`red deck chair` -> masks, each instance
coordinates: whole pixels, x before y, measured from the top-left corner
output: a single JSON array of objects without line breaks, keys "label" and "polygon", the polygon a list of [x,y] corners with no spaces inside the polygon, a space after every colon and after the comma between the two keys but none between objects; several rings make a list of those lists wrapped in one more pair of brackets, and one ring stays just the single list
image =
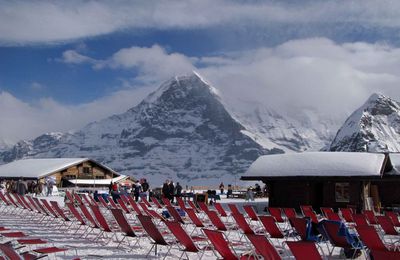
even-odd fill
[{"label": "red deck chair", "polygon": [[173,207],[167,206],[167,210],[174,220],[182,224],[186,224],[184,220],[182,218],[177,210]]},{"label": "red deck chair", "polygon": [[[332,245],[332,249],[329,252],[329,256],[332,256],[333,250],[334,252],[335,247],[338,247],[346,249],[352,249],[355,247],[359,247],[359,245],[353,245],[349,243],[345,236],[341,236],[339,231],[341,223],[340,222],[330,221],[327,221],[323,222],[323,228],[331,245]],[[354,250],[354,254],[356,254],[356,250]]]},{"label": "red deck chair", "polygon": [[214,202],[214,206],[217,211],[221,217],[228,217],[227,213],[226,212],[222,206],[221,204],[216,202],[215,204]]},{"label": "red deck chair", "polygon": [[87,205],[91,206],[89,205],[96,205],[98,204],[94,204],[90,201],[89,196],[90,195],[84,194],[81,195],[83,199],[87,204]]},{"label": "red deck chair", "polygon": [[339,215],[340,214],[333,212],[328,212],[330,211],[326,212],[326,217],[328,220],[337,221],[341,222],[342,220]]},{"label": "red deck chair", "polygon": [[130,205],[136,213],[137,215],[141,215],[143,214],[136,202],[131,196],[129,196],[127,197]]},{"label": "red deck chair", "polygon": [[18,204],[22,206],[25,210],[32,211],[30,207],[27,204],[26,206],[25,202],[20,198],[24,196],[18,194],[14,194],[16,201],[17,199]]},{"label": "red deck chair", "polygon": [[[100,227],[100,232],[95,240],[97,240],[101,238],[105,238],[107,242],[104,243],[106,244],[111,241],[113,237],[117,237],[116,236],[115,230],[112,230],[110,226],[104,216],[100,210],[99,206],[91,205],[90,207],[98,224],[99,229]],[[104,234],[110,234],[111,232],[111,236],[109,237],[108,237]]]},{"label": "red deck chair", "polygon": [[258,218],[257,214],[254,209],[253,206],[249,205],[244,205],[243,208],[245,211],[248,217],[249,218],[253,221],[257,221],[258,223]]},{"label": "red deck chair", "polygon": [[307,219],[303,218],[299,218],[295,217],[297,218],[289,218],[289,221],[294,230],[296,231],[298,236],[304,241],[307,239],[307,227],[308,223]]},{"label": "red deck chair", "polygon": [[190,259],[188,255],[187,254],[188,252],[197,254],[197,258],[195,259],[202,259],[203,255],[206,250],[210,250],[212,249],[208,246],[199,247],[199,246],[195,244],[195,241],[202,241],[206,240],[206,238],[197,236],[191,237],[183,228],[179,222],[173,221],[166,221],[165,223],[168,228],[171,232],[176,238],[179,243],[183,248],[180,249],[183,251],[179,259],[181,259],[184,254],[186,254],[187,258]]},{"label": "red deck chair", "polygon": [[186,212],[191,221],[194,226],[195,224],[195,227],[200,228],[206,227],[205,226],[204,224],[196,214],[195,210],[191,208],[186,208]]},{"label": "red deck chair", "polygon": [[115,203],[114,199],[110,198],[109,201],[111,208],[118,208],[117,204]]},{"label": "red deck chair", "polygon": [[73,193],[73,195],[75,199],[78,203],[79,204],[83,204],[83,201],[81,197],[78,193]]},{"label": "red deck chair", "polygon": [[98,198],[101,204],[104,208],[108,208],[109,206],[105,200],[102,196],[98,196]]},{"label": "red deck chair", "polygon": [[156,199],[158,198],[152,197],[150,198],[153,203],[157,208],[161,209],[162,207],[162,206],[158,200]]},{"label": "red deck chair", "polygon": [[295,241],[297,242],[291,241],[287,241],[286,243],[296,260],[321,260],[323,259],[320,254],[314,242],[304,241]]},{"label": "red deck chair", "polygon": [[353,214],[353,218],[354,222],[356,225],[357,226],[367,226],[369,225],[367,221],[366,216],[363,214]]},{"label": "red deck chair", "polygon": [[399,234],[396,229],[394,225],[393,224],[392,220],[387,216],[376,216],[377,221],[386,235],[395,235],[395,236],[399,235]]},{"label": "red deck chair", "polygon": [[228,204],[228,206],[231,212],[231,214],[242,214],[239,210],[235,204]]},{"label": "red deck chair", "polygon": [[357,226],[356,228],[358,235],[359,233],[360,238],[363,242],[368,248],[369,250],[388,251],[393,251],[397,249],[398,248],[394,245],[388,244],[384,244],[384,243],[379,236],[376,230],[373,226],[367,226],[363,225],[365,226]]},{"label": "red deck chair", "polygon": [[147,207],[152,207],[152,206],[146,198],[147,197],[140,197],[141,202],[145,203]]},{"label": "red deck chair", "polygon": [[224,238],[224,233],[220,231],[215,230],[203,229],[204,232],[210,241],[214,249],[219,253],[223,260],[224,259],[238,259],[242,260],[247,259],[255,259],[255,257],[251,255],[247,254],[243,255],[238,255],[230,245],[228,241]]},{"label": "red deck chair", "polygon": [[[118,248],[126,238],[132,238],[136,240],[135,244],[132,246],[134,246],[138,245],[140,240],[141,239],[138,238],[143,236],[139,236],[135,233],[135,229],[136,231],[140,231],[144,230],[142,228],[138,226],[134,226],[130,225],[123,212],[122,209],[111,209],[111,212],[118,225],[120,229],[123,234],[123,237],[119,242],[117,246]],[[129,242],[128,240],[128,246],[131,246]]]},{"label": "red deck chair", "polygon": [[63,209],[61,209],[57,202],[58,201],[50,201],[50,203],[52,207],[62,219],[66,222],[70,222],[70,226],[69,224],[66,228],[68,230],[71,226],[73,223],[70,218],[66,215]]},{"label": "red deck chair", "polygon": [[233,219],[237,222],[236,223],[240,230],[242,230],[243,234],[240,238],[240,241],[243,236],[244,235],[251,234],[255,234],[255,233],[246,220],[242,214],[232,214]]},{"label": "red deck chair", "polygon": [[153,249],[153,247],[155,251],[155,255],[157,255],[157,246],[160,245],[165,246],[169,249],[168,250],[165,256],[166,257],[169,253],[171,249],[172,245],[176,244],[176,242],[170,241],[166,241],[166,240],[156,226],[152,221],[152,217],[143,215],[138,215],[137,217],[143,228],[148,235],[152,240],[152,246],[148,252],[146,256],[146,259]]},{"label": "red deck chair", "polygon": [[343,219],[348,223],[353,223],[354,221],[353,216],[353,212],[351,208],[341,208],[339,209]]},{"label": "red deck chair", "polygon": [[190,207],[196,211],[196,213],[199,213],[199,209],[198,209],[193,201],[189,200],[188,199],[188,203]]},{"label": "red deck chair", "polygon": [[377,225],[378,223],[375,216],[374,212],[371,210],[364,210],[363,213],[367,219],[369,223],[369,224],[373,225]]},{"label": "red deck chair", "polygon": [[[246,236],[250,241],[254,247],[257,255],[262,255],[263,259],[274,260],[278,260],[282,259],[276,249],[269,241],[264,235],[260,235],[250,234]],[[246,259],[248,258],[243,258]]]},{"label": "red deck chair", "polygon": [[294,208],[283,208],[283,211],[287,219],[294,218],[298,217],[297,216],[296,212]]},{"label": "red deck chair", "polygon": [[208,211],[204,213],[206,213],[211,222],[217,230],[222,231],[228,231],[228,229],[227,227],[222,221],[219,217],[217,213],[214,211]]},{"label": "red deck chair", "polygon": [[121,199],[117,199],[117,201],[121,209],[124,210],[125,213],[130,213],[130,210],[129,209],[122,198]]},{"label": "red deck chair", "polygon": [[176,197],[176,201],[177,201],[179,207],[183,210],[186,208],[185,203],[181,197]]},{"label": "red deck chair", "polygon": [[259,219],[260,221],[271,238],[280,239],[284,238],[284,236],[282,232],[276,224],[275,220],[273,216],[259,216]]},{"label": "red deck chair", "polygon": [[303,216],[310,218],[313,223],[318,224],[319,220],[318,222],[318,218],[314,211],[306,210],[305,210],[303,214],[305,215]]},{"label": "red deck chair", "polygon": [[171,201],[168,199],[164,197],[162,197],[162,202],[163,202],[165,206],[172,206]]},{"label": "red deck chair", "polygon": [[386,211],[385,214],[387,216],[391,219],[395,227],[400,227],[400,223],[397,213],[396,213],[392,211]]},{"label": "red deck chair", "polygon": [[92,215],[84,204],[80,204],[79,207],[85,218],[91,226],[93,228],[100,228],[98,224],[96,222]]},{"label": "red deck chair", "polygon": [[323,215],[327,218],[328,218],[328,214],[330,213],[334,213],[333,209],[328,207],[322,207],[320,208]]},{"label": "red deck chair", "polygon": [[88,236],[90,232],[87,231],[94,229],[93,228],[86,224],[85,220],[84,219],[77,209],[75,207],[73,203],[71,202],[67,202],[66,205],[70,212],[74,217],[79,226],[76,230],[75,234],[79,232],[79,231],[82,227],[84,228],[82,232],[81,236],[85,236],[84,235]]},{"label": "red deck chair", "polygon": [[305,215],[304,213],[308,211],[312,211],[312,212],[314,211],[311,205],[300,205],[300,208],[302,212],[303,216],[305,216]]},{"label": "red deck chair", "polygon": [[[38,198],[32,198],[33,202],[38,210],[43,216],[41,220],[39,220],[39,223],[43,223],[43,221],[48,221],[44,223],[46,224],[50,224],[54,219],[54,215],[53,217],[49,212],[45,210],[44,206],[40,202]],[[29,196],[28,199],[30,198]]]},{"label": "red deck chair", "polygon": [[209,211],[209,209],[206,203],[204,202],[198,201],[197,203],[200,209],[205,213]]},{"label": "red deck chair", "polygon": [[375,250],[371,250],[371,255],[372,255],[374,260],[396,260],[400,259],[400,251],[385,251]]},{"label": "red deck chair", "polygon": [[282,218],[282,212],[281,208],[271,207],[269,207],[268,210],[271,216],[275,218],[276,222],[283,223],[286,221]]},{"label": "red deck chair", "polygon": [[75,201],[73,196],[67,189],[65,192],[66,198],[67,196],[68,201],[75,204]]}]

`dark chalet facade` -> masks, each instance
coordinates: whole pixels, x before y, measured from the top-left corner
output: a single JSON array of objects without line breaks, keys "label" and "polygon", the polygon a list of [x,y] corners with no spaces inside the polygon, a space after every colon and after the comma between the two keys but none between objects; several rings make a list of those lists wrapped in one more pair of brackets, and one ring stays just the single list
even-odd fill
[{"label": "dark chalet facade", "polygon": [[400,205],[400,154],[366,153],[336,152],[306,152],[300,153],[260,156],[250,167],[241,180],[254,180],[263,181],[268,187],[270,207],[292,207],[298,209],[300,205],[312,205],[317,212],[321,207],[331,207],[335,209],[342,207],[352,207],[358,210],[367,209],[374,209],[378,211],[385,208],[391,209]]}]

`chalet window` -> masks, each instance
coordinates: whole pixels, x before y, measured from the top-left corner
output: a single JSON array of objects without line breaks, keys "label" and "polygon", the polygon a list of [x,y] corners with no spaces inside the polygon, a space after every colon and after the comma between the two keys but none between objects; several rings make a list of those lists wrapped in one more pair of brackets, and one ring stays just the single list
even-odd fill
[{"label": "chalet window", "polygon": [[85,174],[90,174],[90,167],[83,167],[82,172]]},{"label": "chalet window", "polygon": [[104,176],[97,176],[94,178],[99,179],[104,179]]},{"label": "chalet window", "polygon": [[335,183],[335,198],[336,202],[346,202],[346,203],[350,202],[350,187],[349,183],[344,183]]},{"label": "chalet window", "polygon": [[65,178],[70,179],[74,179],[77,177],[74,175],[65,175]]}]

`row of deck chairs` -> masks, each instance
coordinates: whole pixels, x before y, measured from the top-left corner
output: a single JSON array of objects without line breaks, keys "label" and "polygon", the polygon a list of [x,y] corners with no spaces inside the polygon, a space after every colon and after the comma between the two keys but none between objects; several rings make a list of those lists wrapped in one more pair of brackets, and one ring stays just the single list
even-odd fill
[{"label": "row of deck chairs", "polygon": [[[43,258],[52,255],[56,258],[56,254],[62,252],[65,254],[66,251],[73,249],[69,246],[58,247],[54,246],[54,242],[35,235],[28,235],[29,230],[18,231],[8,227],[0,226],[0,259],[18,259],[31,260]],[[50,225],[51,219],[45,208],[51,208],[50,204],[45,200],[40,201],[36,198],[18,195],[19,194],[0,193],[0,210],[2,214],[7,214],[12,217],[19,217],[40,225],[45,223]],[[78,260],[80,257],[74,257],[70,259]],[[27,247],[30,250],[26,250]]]},{"label": "row of deck chairs", "polygon": [[310,237],[306,232],[306,225],[313,225],[320,228],[322,227],[320,241],[324,239],[330,243],[334,247],[340,247],[345,249],[360,250],[365,251],[366,255],[373,256],[373,259],[400,259],[399,245],[400,234],[397,230],[400,226],[398,215],[392,211],[388,211],[383,215],[379,215],[370,210],[366,210],[358,214],[353,213],[353,210],[349,208],[340,208],[338,212],[334,212],[332,208],[321,208],[322,215],[317,215],[311,206],[301,206],[302,216],[298,217],[294,209],[282,208],[269,208],[270,215],[274,217],[277,222],[295,225],[293,221],[294,218],[306,220],[301,228],[295,228],[301,235],[302,240],[312,240],[319,241],[315,237]]}]

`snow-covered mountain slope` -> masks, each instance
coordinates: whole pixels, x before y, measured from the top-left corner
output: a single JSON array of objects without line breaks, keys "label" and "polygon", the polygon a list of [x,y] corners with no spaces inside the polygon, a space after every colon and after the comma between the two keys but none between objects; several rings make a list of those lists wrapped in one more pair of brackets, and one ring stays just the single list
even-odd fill
[{"label": "snow-covered mountain slope", "polygon": [[400,152],[400,103],[388,97],[374,93],[362,106],[350,115],[337,133],[330,147],[330,151],[368,151],[377,151]]},{"label": "snow-covered mountain slope", "polygon": [[317,151],[329,145],[332,141],[334,132],[339,126],[335,120],[329,120],[318,115],[315,111],[309,110],[303,110],[299,111],[296,118],[281,114],[276,111],[261,104],[252,103],[251,105],[247,105],[252,109],[236,109],[235,106],[229,106],[229,109],[247,130],[247,134],[259,143],[265,147],[275,147],[281,149],[286,152]]},{"label": "snow-covered mountain slope", "polygon": [[232,181],[245,172],[250,164],[261,154],[283,152],[278,149],[266,149],[245,134],[245,128],[229,114],[220,100],[215,90],[197,75],[197,73],[189,76],[176,77],[162,84],[159,89],[151,94],[137,106],[120,115],[115,115],[100,121],[92,123],[77,132],[64,134],[45,134],[31,141],[21,141],[8,151],[0,153],[0,159],[3,163],[24,157],[89,157],[104,163],[119,172],[137,177],[146,177],[153,183],[160,184],[167,178],[179,180],[184,184],[216,183],[221,180]]}]

